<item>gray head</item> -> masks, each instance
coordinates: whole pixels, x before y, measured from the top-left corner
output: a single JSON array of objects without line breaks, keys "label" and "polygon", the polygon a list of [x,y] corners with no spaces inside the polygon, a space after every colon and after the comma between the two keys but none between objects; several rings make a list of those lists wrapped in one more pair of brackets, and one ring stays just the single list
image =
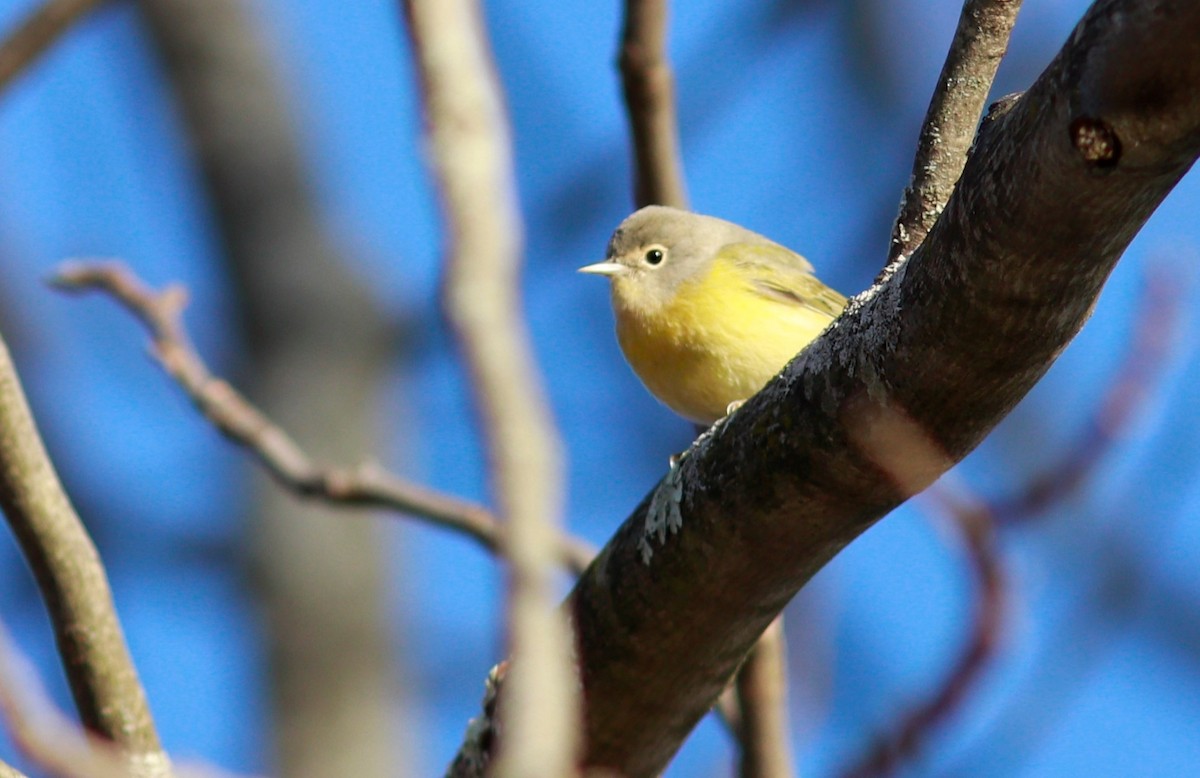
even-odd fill
[{"label": "gray head", "polygon": [[639,306],[653,306],[671,299],[680,284],[690,279],[701,277],[720,248],[733,243],[777,245],[765,237],[727,221],[670,207],[653,205],[642,208],[625,219],[616,229],[609,242],[605,261],[580,268],[580,272],[610,276],[614,285],[614,299],[636,298]]}]

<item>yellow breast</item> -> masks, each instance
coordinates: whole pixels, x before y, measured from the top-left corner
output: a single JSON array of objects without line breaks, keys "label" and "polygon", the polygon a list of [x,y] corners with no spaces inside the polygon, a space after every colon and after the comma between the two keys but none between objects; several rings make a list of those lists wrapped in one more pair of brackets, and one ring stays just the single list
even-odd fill
[{"label": "yellow breast", "polygon": [[725,415],[728,404],[751,397],[829,324],[832,317],[804,306],[763,295],[737,269],[715,262],[706,276],[683,284],[668,304],[651,310],[625,304],[619,278],[613,285],[613,300],[619,343],[628,362],[653,395],[675,412],[697,423],[710,424]]}]

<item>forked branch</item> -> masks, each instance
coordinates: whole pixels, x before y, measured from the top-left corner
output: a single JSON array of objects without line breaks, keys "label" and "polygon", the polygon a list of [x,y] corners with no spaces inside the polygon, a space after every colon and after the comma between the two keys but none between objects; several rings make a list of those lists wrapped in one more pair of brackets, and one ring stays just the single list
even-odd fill
[{"label": "forked branch", "polygon": [[960,175],[998,67],[1006,51],[1013,26],[1021,5],[1021,0],[966,0],[956,30],[920,131],[910,181],[903,193],[888,252],[888,264],[910,254],[924,239],[944,207]]}]

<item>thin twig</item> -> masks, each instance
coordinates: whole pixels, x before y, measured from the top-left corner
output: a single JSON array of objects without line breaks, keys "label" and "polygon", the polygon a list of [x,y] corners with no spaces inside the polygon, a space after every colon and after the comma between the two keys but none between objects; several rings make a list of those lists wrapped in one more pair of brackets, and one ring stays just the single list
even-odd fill
[{"label": "thin twig", "polygon": [[[331,503],[380,508],[406,514],[467,535],[493,554],[500,551],[503,532],[497,520],[485,507],[402,480],[373,462],[350,469],[320,466],[288,435],[224,380],[212,375],[195,350],[182,323],[182,312],[188,297],[181,286],[171,286],[158,293],[149,288],[126,267],[118,262],[71,262],[62,264],[50,282],[57,288],[68,292],[99,291],[109,295],[140,320],[152,339],[154,358],[201,412],[222,434],[254,455],[282,486],[300,495],[322,499]],[[575,573],[585,568],[595,552],[582,541],[566,537],[559,546],[560,561]]]},{"label": "thin twig", "polygon": [[623,32],[619,58],[619,64],[635,156],[635,200],[638,207],[654,204],[688,208],[688,199],[683,177],[678,126],[676,116],[673,75],[666,55],[667,0],[626,0]]},{"label": "thin twig", "polygon": [[67,31],[104,0],[47,0],[24,18],[0,45],[0,91],[6,89],[15,78],[23,72]]},{"label": "thin twig", "polygon": [[1021,5],[1021,0],[966,0],[920,132],[910,182],[903,193],[888,252],[888,265],[909,254],[922,242],[944,207],[963,169],[968,151],[999,64],[1006,51],[1011,31]]},{"label": "thin twig", "polygon": [[741,714],[740,742],[741,746],[740,778],[793,778],[795,771],[788,724],[786,650],[782,615],[763,633],[740,670],[736,682]]},{"label": "thin twig", "polygon": [[487,445],[492,487],[507,523],[505,551],[510,564],[508,606],[512,663],[499,704],[503,732],[492,773],[501,776],[563,776],[573,770],[579,730],[577,686],[564,614],[559,610],[553,576],[562,496],[560,444],[550,416],[521,312],[518,278],[522,240],[508,127],[477,1],[473,0],[405,0],[409,28],[421,78],[428,133],[449,235],[443,304],[467,364]]},{"label": "thin twig", "polygon": [[81,718],[88,728],[120,745],[135,761],[161,765],[161,771],[148,770],[147,775],[165,774],[170,767],[159,741],[147,701],[117,617],[108,580],[96,548],[66,495],[45,450],[6,346],[0,339],[0,505],[35,576],[54,627],[59,653]]},{"label": "thin twig", "polygon": [[724,689],[713,706],[713,710],[727,730],[739,743],[743,737],[741,704],[738,697],[736,678]]},{"label": "thin twig", "polygon": [[992,509],[1002,525],[1016,524],[1065,499],[1079,488],[1147,400],[1150,390],[1166,362],[1169,346],[1181,328],[1182,294],[1178,280],[1167,269],[1151,268],[1147,274],[1131,340],[1097,412],[1063,460],[1036,477],[1019,493],[1007,498],[993,501]]}]

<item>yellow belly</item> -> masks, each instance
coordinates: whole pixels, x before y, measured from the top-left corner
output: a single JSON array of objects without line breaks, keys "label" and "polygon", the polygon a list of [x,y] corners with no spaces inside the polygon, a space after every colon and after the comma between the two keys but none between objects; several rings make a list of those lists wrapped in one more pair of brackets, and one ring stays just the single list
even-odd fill
[{"label": "yellow belly", "polygon": [[710,283],[684,284],[670,304],[650,313],[624,307],[614,286],[614,299],[618,339],[626,359],[653,395],[678,414],[697,423],[710,424],[725,415],[728,405],[754,395],[830,323],[831,317],[807,307],[766,297],[733,278],[727,283]]}]

